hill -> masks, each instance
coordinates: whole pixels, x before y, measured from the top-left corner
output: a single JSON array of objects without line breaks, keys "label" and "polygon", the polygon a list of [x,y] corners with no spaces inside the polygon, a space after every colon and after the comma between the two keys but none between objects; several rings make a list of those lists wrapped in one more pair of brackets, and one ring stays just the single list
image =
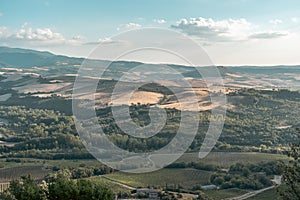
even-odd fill
[{"label": "hill", "polygon": [[84,60],[81,58],[75,58],[64,56],[52,54],[52,53],[44,51],[45,52],[26,49],[14,48],[4,47],[0,47],[0,66],[5,67],[29,68],[31,67],[38,66],[46,66],[59,65],[64,63],[75,64],[79,64]]}]

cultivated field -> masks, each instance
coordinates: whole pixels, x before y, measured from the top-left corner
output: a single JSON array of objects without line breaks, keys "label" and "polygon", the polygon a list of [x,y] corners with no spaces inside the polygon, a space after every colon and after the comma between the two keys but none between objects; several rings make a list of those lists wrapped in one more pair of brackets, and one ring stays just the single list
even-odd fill
[{"label": "cultivated field", "polygon": [[204,185],[209,183],[209,178],[212,172],[205,171],[192,169],[163,169],[158,171],[145,174],[131,174],[118,172],[113,174],[106,175],[106,177],[131,186],[136,187],[145,187],[149,186],[160,187],[165,187],[166,184],[171,185],[179,185],[186,189],[190,189],[197,184]]},{"label": "cultivated field", "polygon": [[42,178],[49,173],[49,170],[44,169],[43,166],[37,166],[33,165],[35,166],[19,166],[8,168],[6,168],[0,169],[0,182],[1,182],[5,183],[15,179],[17,179],[21,176],[28,175],[28,174],[32,176],[35,179],[40,179]]},{"label": "cultivated field", "polygon": [[217,190],[208,190],[204,191],[205,194],[210,197],[214,199],[215,200],[219,200],[227,198],[231,198],[233,197],[240,196],[248,192],[249,191],[234,188],[233,189]]},{"label": "cultivated field", "polygon": [[198,161],[207,164],[211,164],[223,167],[225,168],[230,166],[236,163],[255,163],[272,161],[279,160],[287,160],[288,158],[287,156],[283,155],[275,154],[259,153],[247,152],[243,153],[237,152],[211,152],[207,157],[203,159],[199,159],[198,156],[198,152],[194,152],[196,153],[187,153],[182,156],[177,162],[196,162]]},{"label": "cultivated field", "polygon": [[113,193],[120,193],[118,192],[126,193],[130,193],[131,191],[131,190],[121,186],[108,180],[98,177],[91,177],[93,178],[89,178],[87,179],[94,181],[92,182],[103,183],[102,185],[104,185],[108,187],[113,191],[115,192]]}]

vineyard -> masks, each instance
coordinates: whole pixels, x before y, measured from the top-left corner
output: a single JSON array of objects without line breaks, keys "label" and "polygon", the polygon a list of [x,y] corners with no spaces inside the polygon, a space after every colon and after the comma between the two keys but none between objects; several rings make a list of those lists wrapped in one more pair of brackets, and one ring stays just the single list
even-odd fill
[{"label": "vineyard", "polygon": [[0,169],[0,184],[9,182],[12,180],[17,179],[21,176],[27,175],[31,175],[35,180],[41,179],[50,172],[49,171],[49,170],[44,169],[43,166],[39,165],[41,166],[19,166],[8,168]]},{"label": "vineyard", "polygon": [[197,162],[214,165],[219,166],[223,168],[228,168],[232,165],[237,163],[241,163],[245,164],[249,163],[256,164],[263,162],[268,162],[278,160],[286,160],[290,159],[285,155],[277,154],[264,153],[248,152],[211,152],[208,156],[203,159],[199,159],[198,154],[198,152],[194,152],[192,153],[186,153],[177,161],[178,163],[182,162],[187,163],[193,162]]},{"label": "vineyard", "polygon": [[135,187],[146,187],[150,186],[159,187],[164,187],[167,185],[174,185],[178,186],[179,185],[185,189],[190,189],[194,186],[198,184],[202,185],[209,184],[209,179],[212,172],[192,169],[161,169],[161,170],[145,174],[131,174],[119,172],[111,174],[106,175],[106,177],[125,184]]}]

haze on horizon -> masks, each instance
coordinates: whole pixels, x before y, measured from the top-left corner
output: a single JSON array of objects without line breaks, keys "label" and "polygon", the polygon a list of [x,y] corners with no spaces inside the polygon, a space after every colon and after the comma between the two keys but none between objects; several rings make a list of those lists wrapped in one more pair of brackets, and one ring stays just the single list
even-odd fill
[{"label": "haze on horizon", "polygon": [[[300,2],[296,0],[281,1],[277,0],[273,1],[269,0],[264,1],[254,0],[226,0],[222,1],[214,0],[190,0],[186,1],[174,0],[171,7],[169,0],[158,1],[148,0],[142,2],[137,0],[127,0],[116,3],[111,1],[91,1],[87,3],[80,1],[75,2],[54,0],[35,1],[37,0],[21,1],[14,0],[1,2],[0,11],[0,46],[25,48],[49,51],[54,53],[77,57],[86,57],[100,43],[111,46],[112,50],[129,44],[124,41],[114,41],[111,37],[132,29],[155,27],[172,30],[188,35],[202,46],[216,65],[232,65],[236,66],[245,65],[295,65],[300,64],[299,50],[300,38]],[[146,55],[130,59],[145,62],[152,62]],[[176,60],[162,56],[162,62],[180,64]],[[113,59],[108,56],[100,59]]]}]

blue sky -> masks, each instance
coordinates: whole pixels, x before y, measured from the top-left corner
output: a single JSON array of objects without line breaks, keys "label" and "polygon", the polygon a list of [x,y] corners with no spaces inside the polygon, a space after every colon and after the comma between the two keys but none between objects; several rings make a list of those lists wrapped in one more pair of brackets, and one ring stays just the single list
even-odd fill
[{"label": "blue sky", "polygon": [[251,64],[264,65],[287,64],[300,64],[297,54],[299,50],[296,44],[300,44],[300,0],[185,0],[141,0],[99,1],[93,0],[88,1],[54,0],[29,0],[25,1],[11,0],[0,2],[0,45],[47,50],[57,53],[75,56],[86,56],[98,41],[105,41],[112,36],[129,29],[148,27],[158,27],[176,30],[196,39],[206,50],[216,64],[233,65],[246,65]]}]

